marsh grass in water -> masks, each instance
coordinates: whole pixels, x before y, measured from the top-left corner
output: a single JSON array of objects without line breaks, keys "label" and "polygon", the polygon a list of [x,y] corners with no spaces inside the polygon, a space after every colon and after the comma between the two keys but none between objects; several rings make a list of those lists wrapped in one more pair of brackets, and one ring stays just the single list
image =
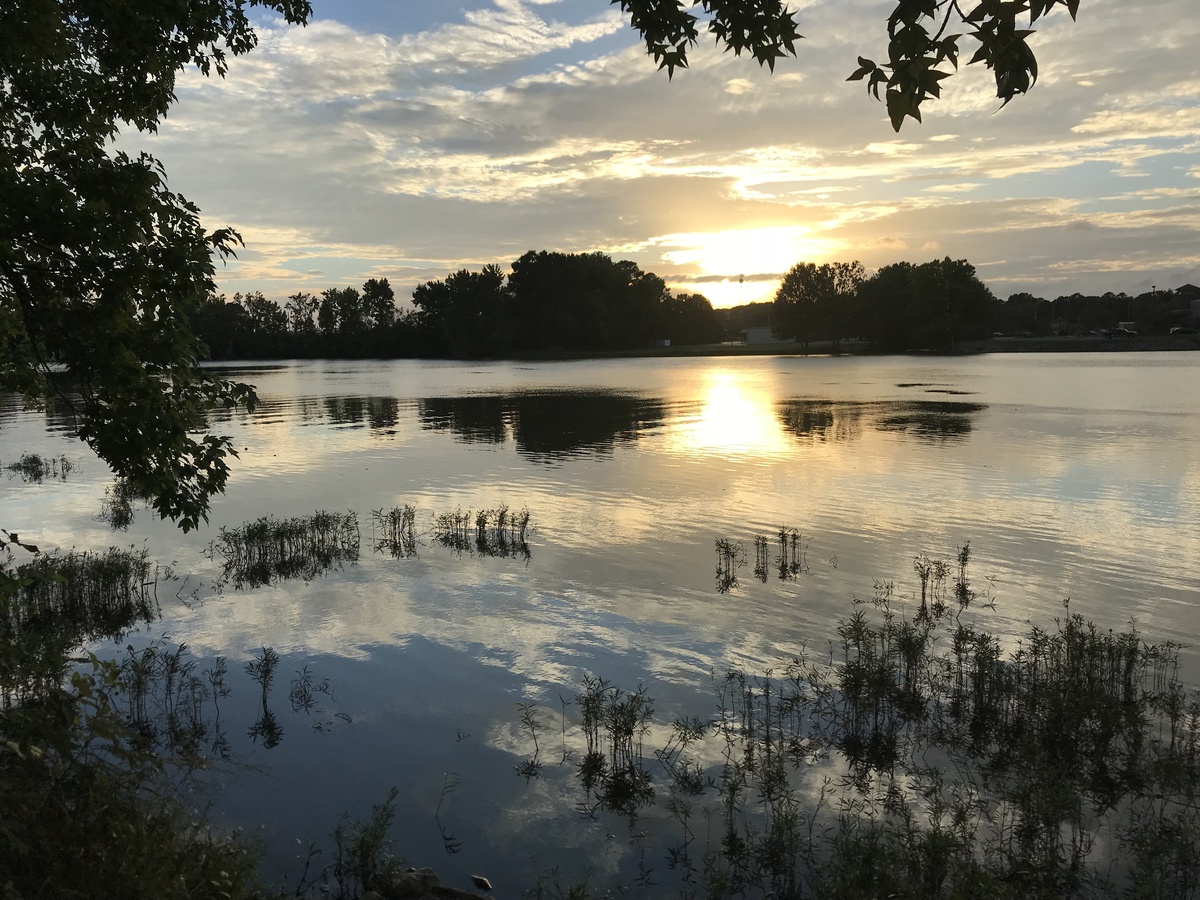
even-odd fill
[{"label": "marsh grass in water", "polygon": [[776,564],[780,580],[794,579],[799,575],[809,572],[807,561],[808,542],[804,540],[802,533],[796,528],[781,526],[778,532],[778,539],[780,551],[776,559]]},{"label": "marsh grass in water", "polygon": [[530,512],[526,509],[516,512],[503,505],[494,509],[481,509],[473,513],[459,509],[435,517],[433,533],[436,543],[459,552],[472,552],[482,556],[530,559],[531,553],[527,538],[530,527]]},{"label": "marsh grass in water", "polygon": [[232,583],[237,588],[262,586],[289,579],[311,580],[345,564],[357,564],[360,551],[360,532],[355,512],[338,513],[319,511],[307,516],[280,520],[268,515],[233,529],[222,528],[218,537],[211,545],[211,551],[222,556],[221,584]]},{"label": "marsh grass in water", "polygon": [[582,692],[574,699],[581,716],[580,727],[585,739],[585,749],[576,770],[586,795],[578,808],[586,815],[593,816],[600,810],[608,810],[627,817],[635,817],[639,809],[653,801],[655,794],[643,754],[643,740],[652,722],[653,704],[644,687],[628,693],[603,679],[585,677]]},{"label": "marsh grass in water", "polygon": [[401,507],[394,507],[386,512],[382,509],[372,511],[372,526],[375,552],[387,553],[394,559],[403,559],[415,556],[417,544],[415,530],[416,511],[414,506],[406,504]]},{"label": "marsh grass in water", "polygon": [[159,614],[147,551],[112,549],[96,553],[36,553],[28,562],[13,566],[11,556],[0,562],[0,645],[6,649],[0,656],[0,707],[6,708],[53,692],[64,680],[72,650],[86,641],[104,638],[118,638],[135,625],[152,621]]},{"label": "marsh grass in water", "polygon": [[150,679],[157,681],[182,735],[194,721],[195,685],[182,652],[160,655],[153,665],[145,656],[122,663],[101,660],[89,653],[79,656],[81,643],[99,636],[113,637],[155,613],[147,580],[150,568],[144,553],[111,550],[102,554],[42,554],[5,531],[0,545],[16,544],[34,559],[16,566],[8,555],[0,564],[0,834],[0,893],[11,898],[106,896],[128,898],[248,898],[266,894],[256,874],[258,853],[246,842],[215,836],[183,807],[166,757],[147,747],[143,732],[132,726],[150,719]]},{"label": "marsh grass in water", "polygon": [[715,542],[716,558],[715,583],[718,593],[727,593],[739,584],[737,571],[746,561],[744,550],[740,542],[732,541],[719,537]]},{"label": "marsh grass in water", "polygon": [[[641,688],[632,695],[589,676],[575,702],[579,722],[569,731],[584,760],[577,766],[585,815],[614,813],[629,822],[631,836],[648,833],[638,820],[675,823],[655,826],[661,854],[684,896],[865,897],[1195,897],[1200,889],[1200,697],[1178,681],[1178,645],[1146,643],[1135,628],[1106,632],[1071,614],[1047,628],[1032,626],[1019,642],[1003,643],[982,625],[991,601],[977,596],[968,578],[970,548],[965,545],[954,560],[914,559],[917,584],[906,616],[891,582],[885,582],[843,622],[827,659],[798,656],[758,676],[735,670],[716,681],[716,713],[673,722],[666,743],[652,754],[659,767],[644,766],[640,738],[651,731],[653,703]],[[648,866],[642,857],[635,883]]]},{"label": "marsh grass in water", "polygon": [[65,481],[75,466],[65,455],[46,457],[37,454],[25,453],[17,461],[3,466],[10,476],[18,476],[26,483],[40,484],[47,479],[54,479]]}]

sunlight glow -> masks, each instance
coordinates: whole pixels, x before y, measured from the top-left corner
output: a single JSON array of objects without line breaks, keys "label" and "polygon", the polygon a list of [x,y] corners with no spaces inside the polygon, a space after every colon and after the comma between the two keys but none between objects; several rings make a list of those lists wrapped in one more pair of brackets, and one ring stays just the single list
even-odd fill
[{"label": "sunlight glow", "polygon": [[791,446],[781,427],[772,405],[766,399],[769,393],[754,390],[749,381],[732,372],[714,372],[704,394],[703,404],[696,415],[685,418],[677,431],[667,439],[669,449],[693,455],[759,455],[766,456],[785,455]]},{"label": "sunlight glow", "polygon": [[[698,270],[701,276],[715,280],[697,283],[692,289],[704,294],[718,308],[750,302],[772,299],[778,287],[778,280],[794,265],[801,262],[824,261],[837,254],[843,247],[838,242],[813,236],[813,228],[797,225],[788,225],[709,232],[676,233],[657,237],[649,243],[660,248],[662,260],[671,264]],[[739,280],[742,276],[771,275],[774,279]]]}]

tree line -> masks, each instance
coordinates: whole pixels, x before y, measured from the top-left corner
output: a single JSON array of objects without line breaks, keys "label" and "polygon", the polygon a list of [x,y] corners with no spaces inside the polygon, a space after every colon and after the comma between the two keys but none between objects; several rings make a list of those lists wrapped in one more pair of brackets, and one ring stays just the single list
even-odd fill
[{"label": "tree line", "polygon": [[849,337],[881,353],[919,350],[950,351],[959,341],[984,339],[996,335],[1034,336],[1127,333],[1168,334],[1172,327],[1189,325],[1195,288],[1149,291],[1136,296],[1110,292],[1099,295],[1070,294],[1048,299],[1020,291],[1001,301],[977,276],[975,268],[967,261],[945,258],[921,264],[900,262],[884,266],[868,278],[860,262],[794,265],[784,277],[773,302],[731,311],[740,328],[769,325],[777,338],[794,339],[804,347],[818,339],[835,351]]},{"label": "tree line", "polygon": [[498,265],[487,265],[478,271],[461,269],[443,278],[419,284],[412,294],[412,310],[398,310],[388,279],[370,279],[361,287],[329,287],[318,296],[303,291],[290,296],[282,307],[257,292],[207,298],[193,323],[213,359],[309,357],[387,357],[483,358],[558,352],[595,352],[643,348],[661,340],[681,345],[718,343],[725,338],[725,329],[708,299],[696,293],[673,294],[659,276],[642,271],[635,263],[597,252],[577,254],[531,250],[514,262],[507,276]]},{"label": "tree line", "polygon": [[528,252],[512,264],[509,274],[493,263],[478,270],[462,269],[415,287],[411,309],[398,310],[395,294],[387,279],[371,278],[360,287],[331,287],[316,295],[304,291],[291,295],[282,306],[255,292],[207,298],[192,323],[214,359],[265,358],[480,358],[640,349],[668,340],[673,347],[738,341],[747,327],[769,326],[776,338],[795,341],[802,349],[840,350],[846,340],[875,352],[952,351],[960,341],[981,340],[996,334],[1035,336],[1085,334],[1126,326],[1142,333],[1163,333],[1189,320],[1188,296],[1178,291],[1156,290],[1134,297],[1122,293],[1072,294],[1049,299],[1022,292],[1001,300],[980,280],[971,262],[946,258],[919,264],[903,261],[884,266],[868,277],[861,262],[797,263],[785,274],[773,301],[718,310],[700,293],[671,293],[662,278],[627,260],[615,261],[603,253]]},{"label": "tree line", "polygon": [[828,341],[835,352],[847,338],[868,342],[873,349],[885,352],[920,349],[951,350],[957,340],[985,338],[992,333],[999,303],[968,261],[945,258],[921,264],[899,262],[882,267],[868,279],[860,262],[801,263],[792,267],[782,281],[770,310],[772,330],[777,337],[794,339],[805,348],[814,340]]}]

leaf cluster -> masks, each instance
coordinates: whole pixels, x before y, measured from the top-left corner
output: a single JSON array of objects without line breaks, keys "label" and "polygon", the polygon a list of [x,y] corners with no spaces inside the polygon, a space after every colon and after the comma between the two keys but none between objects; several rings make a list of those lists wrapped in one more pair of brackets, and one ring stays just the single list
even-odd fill
[{"label": "leaf cluster", "polygon": [[[1035,33],[1031,26],[1058,4],[1066,7],[1073,20],[1077,14],[1080,0],[982,0],[965,11],[958,0],[898,0],[888,19],[888,62],[881,64],[862,56],[848,81],[865,81],[868,92],[879,100],[881,85],[892,126],[898,132],[907,116],[921,122],[921,104],[927,99],[941,97],[941,82],[958,70],[959,40],[967,35],[979,45],[967,64],[982,62],[995,73],[996,95],[1005,105],[1019,93],[1026,93],[1037,80],[1037,60],[1026,40]],[[965,27],[965,33],[946,33],[954,21]]]},{"label": "leaf cluster", "polygon": [[303,23],[312,10],[306,0],[205,0],[185,4],[140,0],[22,0],[7,6],[0,35],[0,177],[0,341],[0,389],[19,391],[32,407],[57,401],[68,406],[77,432],[116,472],[153,498],[154,509],[187,530],[205,519],[209,498],[225,487],[229,440],[206,433],[206,412],[213,407],[252,406],[255,396],[248,386],[204,379],[195,364],[205,351],[190,327],[201,300],[213,291],[213,256],[229,257],[241,240],[232,229],[204,230],[196,206],[168,188],[163,166],[150,155],[112,151],[111,142],[123,125],[153,132],[175,98],[175,77],[186,66],[223,76],[230,56],[249,51],[257,42],[248,14],[255,5],[273,9],[290,22]]},{"label": "leaf cluster", "polygon": [[700,5],[708,16],[707,29],[718,45],[738,56],[747,50],[758,63],[773,71],[776,60],[786,55],[795,55],[795,42],[803,37],[798,32],[794,13],[781,0],[693,0],[690,4],[677,0],[610,0],[630,15],[632,26],[642,33],[649,56],[672,77],[676,68],[687,68],[687,52],[698,42],[700,18],[690,10]]}]

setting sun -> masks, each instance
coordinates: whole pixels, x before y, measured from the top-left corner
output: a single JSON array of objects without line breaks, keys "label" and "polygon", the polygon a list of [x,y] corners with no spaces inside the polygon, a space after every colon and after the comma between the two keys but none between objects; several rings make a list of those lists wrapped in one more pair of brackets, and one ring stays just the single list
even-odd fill
[{"label": "setting sun", "polygon": [[825,261],[842,248],[838,242],[814,236],[812,228],[796,225],[705,232],[675,233],[655,239],[664,262],[698,271],[704,280],[671,285],[675,290],[689,290],[704,294],[717,307],[726,307],[738,304],[772,299],[782,274],[798,262]]}]

